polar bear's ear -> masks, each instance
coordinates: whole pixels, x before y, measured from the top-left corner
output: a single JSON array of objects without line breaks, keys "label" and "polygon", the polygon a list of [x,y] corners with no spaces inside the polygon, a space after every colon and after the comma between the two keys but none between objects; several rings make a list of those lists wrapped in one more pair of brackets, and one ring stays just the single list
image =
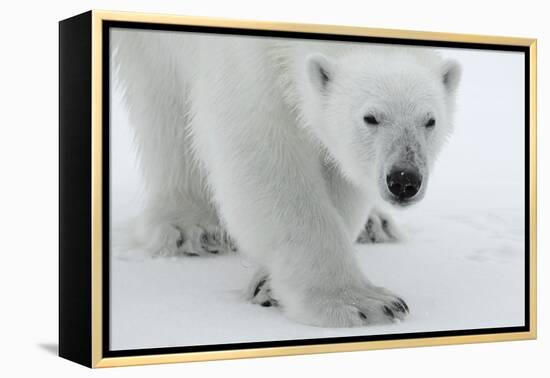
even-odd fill
[{"label": "polar bear's ear", "polygon": [[460,65],[457,61],[453,60],[447,60],[443,63],[441,72],[443,84],[447,90],[447,92],[452,94],[457,88],[460,81],[462,70]]},{"label": "polar bear's ear", "polygon": [[334,66],[332,62],[322,54],[317,53],[310,55],[307,59],[307,72],[310,80],[313,85],[319,90],[324,91],[329,83],[333,78]]}]

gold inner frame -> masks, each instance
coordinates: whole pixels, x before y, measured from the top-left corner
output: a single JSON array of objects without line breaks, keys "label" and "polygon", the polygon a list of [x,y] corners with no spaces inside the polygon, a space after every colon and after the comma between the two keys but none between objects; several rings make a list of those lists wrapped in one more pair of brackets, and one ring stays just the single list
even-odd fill
[{"label": "gold inner frame", "polygon": [[[536,57],[537,39],[523,38],[384,29],[347,26],[284,23],[168,15],[103,11],[93,10],[92,18],[92,262],[92,367],[108,367],[228,359],[352,351],[409,347],[535,339],[537,326],[536,284],[537,186],[537,141],[536,126],[537,116]],[[103,252],[102,247],[102,202],[103,198],[102,187],[102,131],[102,25],[103,21],[126,21],[131,22],[205,26],[278,31],[288,31],[378,37],[418,40],[507,45],[528,47],[530,52],[530,99],[529,108],[530,130],[530,191],[529,195],[530,203],[530,248],[529,252],[530,260],[530,330],[526,332],[517,332],[459,336],[454,336],[330,344],[217,351],[119,357],[103,357],[102,352],[102,279]]]}]

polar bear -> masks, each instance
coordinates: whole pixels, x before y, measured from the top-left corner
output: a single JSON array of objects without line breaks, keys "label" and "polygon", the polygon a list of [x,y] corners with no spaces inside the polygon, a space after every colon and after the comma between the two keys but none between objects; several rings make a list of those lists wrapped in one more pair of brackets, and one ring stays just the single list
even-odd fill
[{"label": "polar bear", "polygon": [[[381,233],[394,226],[379,210],[380,200],[402,207],[419,201],[424,195],[434,160],[452,130],[452,116],[461,70],[457,61],[445,60],[428,48],[323,41],[115,29],[111,35],[114,72],[122,88],[135,134],[147,197],[137,233],[145,249],[160,255],[197,255],[239,250],[261,266],[250,288],[250,298],[265,305],[279,304],[289,319],[315,326],[348,327],[382,323],[404,318],[410,310],[402,298],[368,280],[358,268],[353,244],[363,229],[363,237],[371,238],[375,221]],[[370,223],[364,231],[366,214],[371,213]]]}]

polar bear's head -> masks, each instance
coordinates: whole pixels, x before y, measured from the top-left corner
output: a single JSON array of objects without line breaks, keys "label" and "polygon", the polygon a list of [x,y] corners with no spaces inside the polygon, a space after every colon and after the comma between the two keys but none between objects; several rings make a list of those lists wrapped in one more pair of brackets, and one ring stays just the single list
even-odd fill
[{"label": "polar bear's head", "polygon": [[443,59],[431,52],[399,47],[380,47],[353,52],[332,58],[316,53],[309,56],[306,63],[308,82],[306,108],[303,115],[308,126],[321,142],[347,178],[361,187],[372,188],[374,181],[382,198],[391,203],[404,206],[420,200],[424,195],[430,171],[437,154],[452,130],[452,117],[455,94],[462,70],[457,62]]}]

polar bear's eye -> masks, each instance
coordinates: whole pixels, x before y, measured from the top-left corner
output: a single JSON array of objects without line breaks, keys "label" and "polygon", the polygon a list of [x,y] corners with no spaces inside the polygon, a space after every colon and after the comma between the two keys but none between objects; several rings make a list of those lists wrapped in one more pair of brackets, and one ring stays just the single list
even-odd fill
[{"label": "polar bear's eye", "polygon": [[375,116],[371,115],[367,115],[364,117],[364,121],[368,124],[371,125],[378,125],[379,123]]},{"label": "polar bear's eye", "polygon": [[431,118],[426,122],[425,127],[429,127],[430,128],[435,126],[436,122],[434,118]]}]

